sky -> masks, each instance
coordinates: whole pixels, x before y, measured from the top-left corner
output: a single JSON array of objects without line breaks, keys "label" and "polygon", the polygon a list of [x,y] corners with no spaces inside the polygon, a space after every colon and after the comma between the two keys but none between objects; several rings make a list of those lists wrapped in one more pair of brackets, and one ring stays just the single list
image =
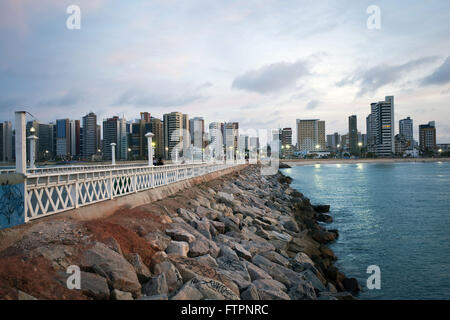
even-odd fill
[{"label": "sky", "polygon": [[[355,114],[358,118],[358,129],[365,133],[365,118],[370,112],[370,103],[384,100],[384,96],[395,95],[395,125],[398,132],[398,120],[411,116],[417,140],[419,124],[436,121],[438,143],[450,143],[450,0],[372,0],[368,1],[342,0],[219,0],[133,0],[129,1],[109,0],[0,0],[0,120],[13,120],[15,110],[26,110],[42,123],[61,118],[79,119],[92,110],[101,119],[117,115],[133,120],[139,117],[139,112],[146,111],[157,117],[172,111],[187,113],[190,117],[203,116],[207,123],[214,121],[238,121],[242,131],[291,127],[295,130],[295,119],[320,119],[326,121],[326,133],[348,133],[348,116]],[[65,24],[70,15],[66,11],[69,5],[78,5],[81,11],[80,29],[69,30]],[[367,28],[372,15],[367,10],[373,4],[380,9],[380,29]]]}]

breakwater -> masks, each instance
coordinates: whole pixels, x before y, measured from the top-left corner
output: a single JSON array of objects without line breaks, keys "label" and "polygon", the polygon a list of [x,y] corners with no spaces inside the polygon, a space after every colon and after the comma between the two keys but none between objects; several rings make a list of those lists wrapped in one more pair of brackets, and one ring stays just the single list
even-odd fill
[{"label": "breakwater", "polygon": [[[259,167],[253,164],[235,172],[178,192],[160,200],[132,208],[121,208],[112,215],[93,220],[72,219],[66,216],[56,216],[6,231],[0,240],[12,243],[0,251],[0,299],[163,299],[183,300],[210,299],[243,299],[247,300],[270,299],[352,299],[359,287],[355,279],[349,279],[334,266],[335,254],[326,246],[338,237],[338,230],[327,230],[318,223],[333,220],[327,213],[329,206],[313,206],[307,198],[290,187],[291,179],[279,173],[272,176],[261,176]],[[72,265],[80,269],[81,289],[67,289],[67,272]]]}]

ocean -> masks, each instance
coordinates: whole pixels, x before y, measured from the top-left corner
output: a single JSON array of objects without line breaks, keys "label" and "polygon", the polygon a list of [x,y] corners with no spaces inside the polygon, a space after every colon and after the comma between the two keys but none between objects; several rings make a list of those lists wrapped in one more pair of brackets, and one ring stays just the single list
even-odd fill
[{"label": "ocean", "polygon": [[[339,229],[339,239],[330,246],[338,258],[336,266],[349,277],[356,277],[364,290],[359,295],[359,299],[450,299],[450,162],[430,162],[426,163],[371,163],[349,164],[322,164],[299,166],[293,166],[289,169],[282,169],[283,173],[293,178],[292,187],[303,193],[314,204],[331,204],[330,214],[334,218],[334,222],[326,225],[327,229]],[[381,273],[381,288],[369,290],[366,285],[368,276],[367,267],[371,265],[379,266]]]}]

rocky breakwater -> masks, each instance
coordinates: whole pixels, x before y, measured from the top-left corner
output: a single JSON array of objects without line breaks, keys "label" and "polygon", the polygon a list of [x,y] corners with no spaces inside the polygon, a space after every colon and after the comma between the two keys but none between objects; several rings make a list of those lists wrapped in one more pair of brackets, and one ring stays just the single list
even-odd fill
[{"label": "rocky breakwater", "polygon": [[[197,186],[167,198],[138,208],[121,210],[109,218],[82,222],[65,219],[39,223],[25,230],[22,239],[0,253],[0,297],[17,299],[21,297],[53,299],[69,298],[166,300],[226,299],[239,300],[280,299],[284,300],[305,299],[352,299],[359,287],[355,279],[349,279],[332,265],[337,258],[326,245],[338,237],[337,230],[326,230],[318,221],[331,222],[327,206],[313,206],[305,196],[289,187],[291,179],[279,173],[272,176],[261,176],[260,167],[253,165],[234,173]],[[81,290],[69,290],[64,286],[68,275],[64,272],[69,265],[78,265],[81,269]],[[15,263],[19,272],[14,273],[11,263]],[[35,279],[33,272],[41,273],[41,278]],[[30,279],[22,277],[26,270]]]}]

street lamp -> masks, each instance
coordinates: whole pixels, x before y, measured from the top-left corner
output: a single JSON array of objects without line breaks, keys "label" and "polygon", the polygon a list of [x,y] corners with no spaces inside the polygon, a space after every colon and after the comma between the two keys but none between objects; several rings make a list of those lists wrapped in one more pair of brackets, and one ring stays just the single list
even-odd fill
[{"label": "street lamp", "polygon": [[358,142],[358,146],[360,151],[359,154],[360,152],[360,158],[362,155],[362,147],[363,143],[362,142]]}]

